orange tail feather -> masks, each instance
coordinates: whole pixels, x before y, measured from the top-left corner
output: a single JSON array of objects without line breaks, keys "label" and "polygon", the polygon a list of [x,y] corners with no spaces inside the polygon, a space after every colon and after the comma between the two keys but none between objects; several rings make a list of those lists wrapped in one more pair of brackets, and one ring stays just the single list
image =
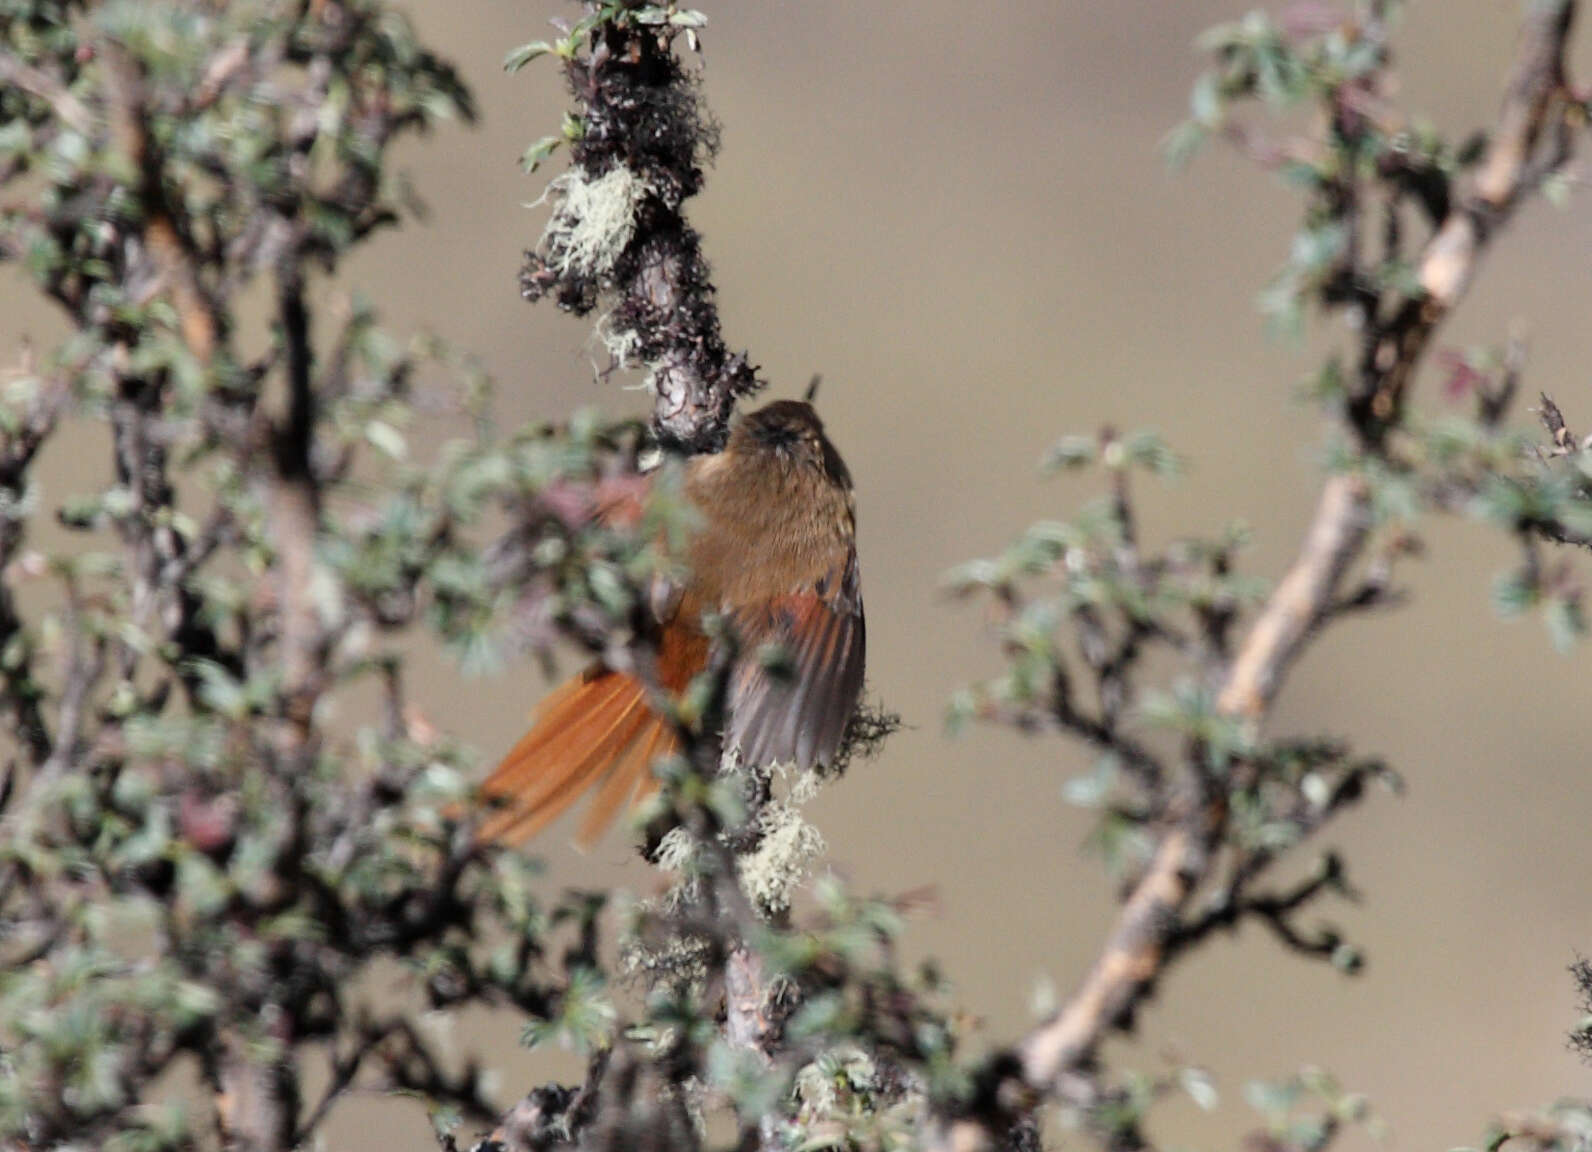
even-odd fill
[{"label": "orange tail feather", "polygon": [[482,797],[501,806],[486,819],[479,833],[482,840],[515,842],[530,838],[565,812],[587,789],[598,788],[591,808],[580,826],[576,842],[587,848],[600,837],[623,805],[648,779],[653,756],[666,752],[674,741],[665,723],[652,711],[641,683],[626,674],[605,671],[592,676],[578,676],[556,689],[538,709],[534,725],[481,786]]},{"label": "orange tail feather", "polygon": [[649,768],[664,745],[672,744],[674,738],[665,725],[654,720],[650,732],[643,728],[642,732],[616,760],[613,768],[593,798],[577,831],[576,840],[581,846],[589,846],[601,836],[628,801],[640,798],[657,786]]},{"label": "orange tail feather", "polygon": [[[654,712],[641,681],[627,674],[596,667],[556,688],[539,707],[532,727],[481,786],[480,797],[499,806],[487,818],[478,834],[485,841],[515,842],[528,839],[565,812],[586,791],[595,790],[593,801],[577,832],[576,843],[588,848],[601,836],[628,799],[645,797],[657,786],[650,770],[654,759],[673,752],[678,744],[671,726]],[[660,638],[657,672],[661,687],[672,693],[682,692],[707,659],[708,640],[698,629],[667,627]]]}]

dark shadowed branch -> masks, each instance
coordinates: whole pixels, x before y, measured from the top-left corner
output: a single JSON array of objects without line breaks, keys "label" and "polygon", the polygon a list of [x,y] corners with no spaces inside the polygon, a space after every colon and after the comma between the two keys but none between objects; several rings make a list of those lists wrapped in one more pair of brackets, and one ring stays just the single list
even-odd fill
[{"label": "dark shadowed branch", "polygon": [[584,316],[602,301],[608,309],[600,332],[618,368],[642,366],[654,398],[653,428],[662,442],[687,453],[720,447],[734,403],[761,386],[745,354],[729,352],[721,334],[714,289],[698,235],[685,218],[684,203],[702,188],[703,168],[716,148],[716,131],[674,47],[680,33],[694,37],[687,23],[649,19],[638,6],[589,4],[564,71],[577,103],[571,167],[548,188],[554,209],[539,246],[528,254],[520,283],[527,300],[553,296],[561,306]]}]

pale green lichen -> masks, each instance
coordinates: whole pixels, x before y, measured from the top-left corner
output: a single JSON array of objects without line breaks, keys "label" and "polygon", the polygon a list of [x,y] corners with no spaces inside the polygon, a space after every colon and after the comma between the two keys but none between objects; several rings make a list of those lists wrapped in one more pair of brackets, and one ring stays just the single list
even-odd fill
[{"label": "pale green lichen", "polygon": [[660,841],[654,853],[654,862],[661,870],[682,876],[693,869],[698,849],[694,836],[684,827],[677,827],[668,831]]},{"label": "pale green lichen", "polygon": [[[593,329],[593,338],[609,357],[613,365],[620,369],[630,368],[637,363],[642,343],[641,336],[635,329],[624,327],[614,322],[612,310],[598,318]],[[646,389],[650,386],[647,380],[628,386],[638,390]],[[606,370],[598,369],[599,374]]]},{"label": "pale green lichen", "polygon": [[806,1147],[866,1148],[892,1152],[916,1147],[928,1106],[922,1085],[915,1078],[881,1074],[879,1066],[864,1050],[851,1045],[842,1045],[824,1052],[799,1070],[792,1088],[797,1117],[792,1129],[806,1134]]},{"label": "pale green lichen", "polygon": [[794,805],[775,800],[765,806],[759,816],[761,834],[756,849],[739,859],[739,873],[742,890],[764,914],[775,914],[788,908],[793,892],[809,874],[812,861],[825,849],[824,841],[816,827],[804,820]]},{"label": "pale green lichen", "polygon": [[594,180],[576,166],[551,182],[544,196],[557,204],[544,229],[539,246],[549,266],[562,277],[601,278],[611,270],[634,236],[638,209],[649,192],[648,184],[624,165],[616,165]]},{"label": "pale green lichen", "polygon": [[[739,882],[744,893],[761,915],[775,917],[789,908],[795,891],[810,875],[813,861],[826,849],[818,829],[803,818],[798,807],[814,794],[821,781],[813,772],[791,775],[777,770],[776,779],[791,779],[786,796],[769,799],[758,812],[756,846],[737,858]],[[651,856],[659,869],[673,877],[669,888],[659,896],[636,904],[636,913],[675,914],[701,901],[700,845],[690,831],[677,827],[665,834]],[[678,938],[662,944],[633,943],[622,959],[627,972],[691,982],[705,975],[704,950],[700,942]],[[733,779],[745,771],[732,751],[724,757],[721,778]]]}]

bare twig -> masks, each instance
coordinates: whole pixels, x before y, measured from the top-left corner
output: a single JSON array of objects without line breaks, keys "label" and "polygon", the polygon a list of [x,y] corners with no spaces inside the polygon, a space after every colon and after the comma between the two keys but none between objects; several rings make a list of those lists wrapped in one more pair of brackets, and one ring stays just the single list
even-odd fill
[{"label": "bare twig", "polygon": [[1553,440],[1553,454],[1558,455],[1574,455],[1580,451],[1579,444],[1568,426],[1560,408],[1545,392],[1540,395],[1540,407],[1539,412],[1541,420]]},{"label": "bare twig", "polygon": [[289,762],[303,755],[302,746],[312,728],[311,719],[324,640],[315,612],[312,586],[316,566],[315,551],[319,534],[319,500],[311,462],[317,399],[312,382],[309,321],[298,268],[285,266],[279,279],[279,310],[286,349],[289,397],[286,418],[275,434],[274,471],[268,482],[273,539],[281,555],[277,585],[283,691],[289,710],[285,750]]},{"label": "bare twig", "polygon": [[[1288,947],[1309,956],[1331,960],[1342,960],[1343,940],[1336,931],[1325,927],[1309,934],[1299,931],[1294,922],[1295,915],[1319,897],[1330,893],[1347,894],[1351,892],[1344,877],[1342,864],[1338,856],[1328,853],[1315,873],[1286,890],[1254,894],[1247,893],[1244,889],[1256,873],[1249,866],[1237,868],[1227,889],[1198,915],[1184,924],[1172,939],[1173,947],[1180,950],[1189,948],[1220,929],[1232,929],[1245,919],[1259,919]],[[1357,954],[1351,954],[1352,962],[1358,963]]]},{"label": "bare twig", "polygon": [[57,778],[70,767],[77,754],[90,695],[102,676],[105,663],[105,642],[102,636],[85,637],[82,600],[74,580],[67,581],[65,627],[67,636],[68,656],[58,713],[57,728],[52,751],[40,768],[39,781],[47,781]]}]

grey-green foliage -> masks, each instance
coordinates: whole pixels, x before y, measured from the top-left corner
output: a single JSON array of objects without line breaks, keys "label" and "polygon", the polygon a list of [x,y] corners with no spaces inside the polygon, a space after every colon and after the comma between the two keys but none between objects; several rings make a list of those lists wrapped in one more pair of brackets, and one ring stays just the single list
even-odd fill
[{"label": "grey-green foliage", "polygon": [[[388,1089],[426,1101],[443,1127],[498,1118],[479,1068],[447,1060],[419,1013],[480,1002],[524,1013],[527,1040],[592,1051],[619,1140],[629,1124],[697,1139],[683,1088],[729,1077],[762,1101],[795,1101],[790,1085],[840,1032],[882,1055],[946,1068],[952,1043],[934,1012],[896,995],[887,906],[833,898],[828,925],[798,934],[746,914],[723,833],[745,811],[733,782],[713,781],[717,742],[692,719],[711,715],[723,681],[709,674],[673,712],[686,752],[663,766],[658,817],[706,846],[689,852],[697,894],[665,913],[639,908],[626,928],[634,945],[714,958],[753,937],[769,981],[793,990],[792,1045],[767,1065],[728,1045],[715,1019],[717,982],[667,978],[625,1000],[614,978],[607,893],[546,893],[529,858],[476,844],[465,824],[474,756],[445,725],[442,702],[410,699],[404,667],[417,630],[440,637],[468,672],[494,667],[509,646],[544,656],[566,639],[621,663],[646,642],[637,607],[694,523],[669,460],[644,484],[636,474],[646,430],[578,416],[562,429],[497,430],[487,382],[466,358],[432,340],[388,333],[371,307],[326,277],[348,251],[401,220],[411,197],[389,161],[393,142],[473,109],[462,80],[379,0],[57,3],[2,5],[0,255],[59,307],[71,331],[56,347],[24,350],[0,400],[0,696],[6,728],[0,887],[0,1141],[43,1147],[287,1149],[310,1139],[349,1087]],[[694,35],[692,13],[621,5],[593,17]],[[88,490],[43,493],[37,469],[52,454],[81,454]],[[645,495],[638,524],[593,522],[594,508]],[[245,309],[265,304],[271,323],[263,338],[246,337]],[[440,428],[422,427],[420,390],[446,410]],[[45,516],[72,534],[59,548],[34,529]],[[901,1100],[905,1088],[880,1074],[865,1091]],[[809,1097],[803,1124],[828,1118],[831,1104]]]},{"label": "grey-green foliage", "polygon": [[[1461,203],[1488,143],[1485,132],[1456,137],[1396,106],[1392,40],[1403,5],[1396,0],[1361,0],[1348,12],[1311,4],[1295,5],[1276,15],[1260,10],[1209,31],[1198,43],[1213,64],[1194,84],[1189,118],[1165,142],[1169,157],[1182,163],[1208,138],[1223,139],[1301,196],[1303,214],[1284,263],[1261,295],[1261,309],[1281,328],[1298,332],[1312,309],[1344,315],[1355,334],[1352,355],[1331,355],[1302,391],[1339,420],[1342,434],[1328,445],[1328,467],[1362,475],[1369,484],[1387,558],[1414,552],[1418,520],[1429,511],[1456,513],[1495,525],[1521,541],[1521,561],[1498,581],[1496,605],[1505,615],[1538,609],[1556,647],[1566,648],[1585,632],[1582,587],[1565,556],[1551,563],[1538,552],[1542,542],[1588,546],[1592,507],[1586,455],[1550,401],[1542,409],[1553,443],[1509,427],[1517,403],[1525,349],[1513,336],[1502,349],[1443,350],[1429,358],[1441,372],[1441,404],[1410,412],[1408,379],[1379,367],[1403,339],[1427,337],[1431,323],[1417,269],[1423,245],[1452,214],[1473,209]],[[1558,206],[1565,202],[1564,157],[1589,114],[1586,93],[1570,88],[1552,94],[1526,193],[1539,189]],[[1317,119],[1309,132],[1291,132],[1285,115],[1310,108]],[[1557,1],[1533,8],[1533,16],[1567,10]]]},{"label": "grey-green foliage", "polygon": [[[1196,1067],[1155,1078],[1085,1059],[1063,1085],[1021,1085],[1015,1044],[973,1060],[935,965],[904,965],[897,948],[912,899],[864,900],[826,879],[801,909],[742,881],[767,780],[721,776],[713,725],[727,682],[721,659],[671,709],[682,752],[658,766],[654,855],[680,872],[670,899],[612,910],[608,892],[548,894],[528,858],[476,845],[460,822],[474,765],[438,705],[405,692],[405,652],[426,628],[470,670],[493,668],[511,644],[544,656],[563,638],[619,662],[647,652],[641,597],[693,523],[666,462],[633,529],[591,522],[597,505],[634,495],[645,430],[577,416],[565,429],[496,432],[487,383],[465,358],[429,339],[401,339],[322,280],[348,251],[402,218],[411,197],[389,162],[392,142],[472,109],[464,84],[379,0],[0,1],[0,256],[62,310],[71,332],[57,347],[24,351],[0,398],[0,715],[5,733],[0,846],[0,1141],[35,1148],[287,1148],[310,1140],[342,1093],[356,1084],[421,1097],[442,1127],[497,1118],[478,1067],[445,1061],[418,1013],[478,1002],[523,1013],[527,1043],[570,1045],[591,1059],[584,1084],[537,1088],[510,1119],[518,1146],[701,1148],[703,1111],[728,1105],[741,1147],[912,1148],[970,1116],[1012,1148],[1034,1148],[1047,1099],[1104,1148],[1142,1148],[1144,1113],[1171,1089],[1211,1107],[1216,1090]],[[953,587],[996,604],[1008,669],[958,698],[958,715],[1070,733],[1098,755],[1065,795],[1098,813],[1094,843],[1129,878],[1194,800],[1220,808],[1211,881],[1164,938],[1164,963],[1243,921],[1257,921],[1295,951],[1356,971],[1359,952],[1311,915],[1322,897],[1353,894],[1336,854],[1284,885],[1271,870],[1389,771],[1336,740],[1261,735],[1217,706],[1212,693],[1261,586],[1236,572],[1242,528],[1161,544],[1139,538],[1130,475],[1176,476],[1181,461],[1157,436],[1111,434],[1059,443],[1049,465],[1099,474],[1104,497],[954,574]],[[714,136],[674,42],[693,46],[703,17],[689,8],[603,0],[557,40],[518,49],[508,66],[556,57],[578,98],[559,135],[589,183],[628,163],[645,171],[637,218],[600,263],[531,257],[525,290],[583,312],[616,300],[624,353],[667,377],[696,356],[699,413],[674,442],[712,446],[732,400],[757,386],[749,361],[720,338],[707,266],[678,209],[699,188]],[[1356,432],[1330,461],[1374,489],[1382,563],[1324,617],[1389,601],[1388,569],[1421,510],[1458,507],[1503,524],[1531,545],[1585,535],[1583,455],[1568,432],[1535,460],[1497,426],[1513,386],[1507,366],[1484,379],[1475,420],[1432,422],[1366,408],[1343,366],[1325,370],[1314,392]],[[1362,123],[1290,174],[1307,192],[1306,228],[1272,294],[1283,313],[1350,300],[1375,320],[1411,299],[1396,251],[1368,266],[1342,243],[1343,198],[1361,182],[1390,178],[1431,213],[1472,154],[1422,134],[1391,143]],[[1191,139],[1222,128],[1230,108],[1255,95],[1282,108],[1375,84],[1386,61],[1379,3],[1368,35],[1278,28],[1259,16],[1212,35],[1219,70],[1197,90]],[[1309,1073],[1254,1094],[1272,1147],[1317,1149],[1365,1108],[1322,1075]],[[470,433],[420,456],[418,389],[443,390]],[[103,454],[103,484],[45,494],[38,461],[54,453]],[[1499,593],[1503,607],[1570,601],[1541,562]],[[1568,1107],[1528,1136],[1545,1150],[1583,1144],[1585,1111]],[[674,244],[666,301],[651,296],[658,245]],[[244,338],[244,299],[270,307],[266,338]],[[35,527],[49,516],[73,536],[56,548]],[[581,198],[564,195],[557,210],[573,229]]]},{"label": "grey-green foliage", "polygon": [[[71,331],[57,346],[23,350],[0,395],[0,678],[5,776],[0,872],[0,1141],[40,1148],[288,1147],[310,1137],[338,1092],[356,1081],[406,1090],[484,1123],[497,1115],[475,1068],[456,1069],[417,1025],[420,1011],[480,1000],[554,1020],[575,1018],[595,946],[523,856],[480,850],[455,823],[474,755],[433,721],[445,710],[405,694],[406,638],[427,625],[472,669],[490,666],[506,636],[541,653],[565,632],[601,645],[626,628],[661,541],[684,532],[690,514],[662,482],[637,533],[588,525],[592,504],[633,488],[640,429],[580,418],[565,429],[495,433],[488,384],[469,362],[432,340],[390,335],[370,307],[323,278],[353,248],[400,220],[412,198],[389,158],[395,140],[474,113],[461,77],[418,41],[400,12],[378,0],[83,3],[21,0],[0,6],[0,247],[13,293],[27,279],[59,307]],[[423,458],[411,448],[419,388],[445,394],[453,423],[473,430]],[[72,476],[105,478],[85,490],[45,493],[36,472],[48,458],[80,457]],[[264,340],[243,337],[245,300],[269,302],[272,322]],[[47,517],[73,534],[58,548],[32,527]],[[305,1095],[310,1068],[330,1070],[327,1098]]]}]

